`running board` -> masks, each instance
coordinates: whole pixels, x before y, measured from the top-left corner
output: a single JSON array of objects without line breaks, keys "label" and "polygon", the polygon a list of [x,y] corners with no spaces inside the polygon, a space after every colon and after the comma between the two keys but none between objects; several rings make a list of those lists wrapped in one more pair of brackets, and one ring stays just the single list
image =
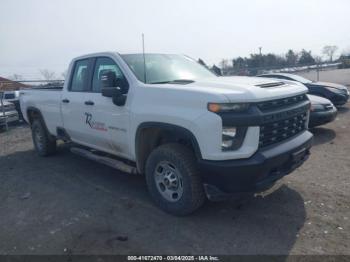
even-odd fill
[{"label": "running board", "polygon": [[73,147],[69,150],[73,153],[86,158],[106,165],[119,170],[126,173],[133,174],[137,174],[137,170],[136,167],[134,167],[123,162],[110,157],[102,156],[95,154],[92,152],[88,150],[76,147]]}]

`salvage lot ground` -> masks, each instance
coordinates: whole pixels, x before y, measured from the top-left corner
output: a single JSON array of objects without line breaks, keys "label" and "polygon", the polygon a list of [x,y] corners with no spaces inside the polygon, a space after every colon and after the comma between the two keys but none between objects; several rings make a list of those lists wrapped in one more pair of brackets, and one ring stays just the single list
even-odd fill
[{"label": "salvage lot ground", "polygon": [[25,126],[12,127],[9,132],[0,132],[0,254],[151,254],[333,254],[350,254],[350,138],[349,134],[350,122],[349,104],[340,110],[338,117],[333,123],[313,130],[315,137],[311,156],[305,165],[292,174],[284,178],[274,190],[262,196],[238,201],[230,201],[219,203],[208,203],[192,216],[180,218],[167,215],[153,205],[148,195],[143,178],[126,175],[107,167],[71,154],[67,146],[61,145],[58,154],[49,158],[39,158],[33,150],[29,128]]}]

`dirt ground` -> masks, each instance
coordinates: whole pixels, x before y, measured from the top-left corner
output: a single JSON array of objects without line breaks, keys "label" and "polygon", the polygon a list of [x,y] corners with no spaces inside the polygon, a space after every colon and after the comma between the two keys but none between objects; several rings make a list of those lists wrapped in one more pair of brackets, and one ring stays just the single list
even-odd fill
[{"label": "dirt ground", "polygon": [[72,154],[66,145],[60,145],[58,155],[47,158],[40,158],[34,152],[29,128],[25,126],[12,127],[9,132],[0,132],[0,254],[204,254],[350,254],[350,114],[348,105],[340,110],[337,119],[331,124],[312,130],[315,135],[311,158],[300,168],[285,178],[272,190],[262,196],[238,201],[229,201],[217,203],[208,203],[196,213],[188,217],[180,218],[169,215],[156,208],[151,201],[142,177],[126,175],[110,168],[90,161]]}]

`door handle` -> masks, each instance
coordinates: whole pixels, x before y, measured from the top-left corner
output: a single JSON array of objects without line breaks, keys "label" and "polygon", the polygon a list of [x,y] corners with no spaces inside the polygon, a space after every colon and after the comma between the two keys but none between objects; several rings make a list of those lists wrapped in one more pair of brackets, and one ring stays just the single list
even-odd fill
[{"label": "door handle", "polygon": [[85,101],[85,105],[94,105],[94,102],[89,100],[90,101]]},{"label": "door handle", "polygon": [[71,102],[67,99],[63,99],[62,102],[64,103],[68,103]]}]

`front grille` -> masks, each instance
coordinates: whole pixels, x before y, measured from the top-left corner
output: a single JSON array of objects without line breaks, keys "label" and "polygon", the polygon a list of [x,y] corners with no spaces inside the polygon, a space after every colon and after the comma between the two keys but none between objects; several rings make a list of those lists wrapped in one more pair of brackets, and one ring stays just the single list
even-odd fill
[{"label": "front grille", "polygon": [[294,96],[293,97],[289,97],[281,99],[273,100],[269,101],[261,102],[257,104],[258,108],[262,111],[267,111],[294,105],[304,101],[308,100],[307,96],[304,94],[300,95]]},{"label": "front grille", "polygon": [[300,133],[306,129],[307,112],[303,112],[295,116],[282,120],[262,125],[260,127],[259,147],[262,148],[273,144],[278,143]]}]

